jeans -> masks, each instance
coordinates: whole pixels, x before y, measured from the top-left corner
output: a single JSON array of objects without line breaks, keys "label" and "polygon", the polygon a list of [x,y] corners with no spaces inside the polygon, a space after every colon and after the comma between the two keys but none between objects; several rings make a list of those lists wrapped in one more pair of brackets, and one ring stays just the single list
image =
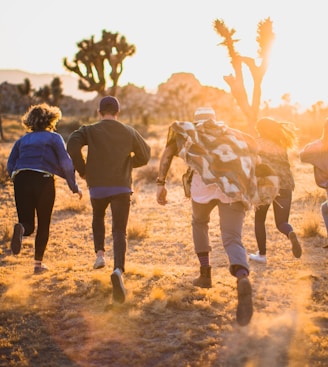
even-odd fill
[{"label": "jeans", "polygon": [[230,204],[225,204],[218,200],[212,200],[208,203],[198,203],[192,200],[192,230],[195,253],[210,252],[212,249],[209,243],[209,229],[210,215],[214,207],[218,207],[220,222],[220,229],[222,242],[230,263],[229,269],[231,274],[235,275],[236,268],[241,267],[249,270],[246,251],[242,243],[242,229],[245,216],[245,209],[242,203],[238,202]]},{"label": "jeans", "polygon": [[[293,230],[292,226],[288,223],[291,205],[292,199],[292,190],[280,189],[279,194],[273,202],[273,207],[275,223],[277,229],[288,237],[288,234]],[[260,255],[266,255],[266,235],[265,222],[268,210],[271,205],[263,205],[258,208],[255,212],[255,234]]]},{"label": "jeans", "polygon": [[93,230],[94,248],[96,253],[100,250],[105,251],[105,216],[108,205],[111,207],[112,219],[112,233],[113,241],[114,263],[114,269],[119,268],[124,272],[125,266],[125,255],[127,246],[126,231],[130,208],[130,193],[125,193],[99,199],[95,199],[91,198],[91,202],[93,211],[92,230]]},{"label": "jeans", "polygon": [[53,177],[40,172],[29,170],[25,170],[20,172],[15,176],[14,185],[16,208],[19,222],[24,226],[24,236],[28,236],[34,232],[35,228],[35,212],[37,216],[37,228],[35,240],[35,260],[42,261],[48,241],[50,224],[55,198],[55,186]]}]

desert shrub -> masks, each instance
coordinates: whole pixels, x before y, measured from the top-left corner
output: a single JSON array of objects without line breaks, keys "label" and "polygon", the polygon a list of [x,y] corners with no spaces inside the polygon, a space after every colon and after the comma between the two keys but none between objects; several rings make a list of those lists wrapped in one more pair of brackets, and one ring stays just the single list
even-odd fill
[{"label": "desert shrub", "polygon": [[321,221],[322,220],[320,212],[320,204],[326,200],[325,191],[321,189],[317,188],[315,190],[307,192],[301,201],[301,207],[307,209],[303,211],[303,222],[302,229],[304,237],[314,237],[320,235]]},{"label": "desert shrub", "polygon": [[1,245],[2,244],[7,242],[11,239],[12,233],[11,223],[5,222],[2,226],[2,232],[0,240]]},{"label": "desert shrub", "polygon": [[130,240],[140,240],[144,239],[148,237],[148,229],[146,225],[140,222],[133,222],[129,224],[127,232],[127,238]]},{"label": "desert shrub", "polygon": [[304,238],[305,237],[314,237],[320,234],[321,223],[321,219],[320,215],[317,211],[309,210],[305,212],[304,211],[303,224],[302,229]]},{"label": "desert shrub", "polygon": [[306,193],[302,200],[306,205],[316,205],[323,202],[327,199],[326,196],[326,192],[322,189],[316,188],[315,190],[306,192]]},{"label": "desert shrub", "polygon": [[61,121],[57,126],[57,127],[56,131],[60,134],[61,134],[64,140],[67,141],[68,138],[71,133],[79,128],[82,124],[82,122],[77,120],[73,120],[71,121]]},{"label": "desert shrub", "polygon": [[158,173],[158,167],[153,164],[149,164],[147,165],[134,170],[133,175],[133,180],[135,184],[141,183],[147,184],[151,183],[155,183]]},{"label": "desert shrub", "polygon": [[10,178],[7,171],[6,166],[6,161],[1,156],[0,161],[0,184],[3,184],[1,185],[8,183],[10,180]]},{"label": "desert shrub", "polygon": [[86,207],[85,202],[81,201],[73,200],[72,201],[68,201],[63,208],[60,209],[61,212],[66,212],[74,214],[75,213],[81,213],[85,211],[86,209]]}]

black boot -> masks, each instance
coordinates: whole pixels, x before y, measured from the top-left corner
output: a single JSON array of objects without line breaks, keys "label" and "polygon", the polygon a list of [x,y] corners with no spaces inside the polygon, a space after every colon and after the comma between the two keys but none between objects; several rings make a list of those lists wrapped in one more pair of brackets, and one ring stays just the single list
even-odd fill
[{"label": "black boot", "polygon": [[198,287],[205,288],[210,288],[212,287],[211,270],[211,266],[201,266],[200,269],[200,276],[197,278],[193,280],[193,285]]}]

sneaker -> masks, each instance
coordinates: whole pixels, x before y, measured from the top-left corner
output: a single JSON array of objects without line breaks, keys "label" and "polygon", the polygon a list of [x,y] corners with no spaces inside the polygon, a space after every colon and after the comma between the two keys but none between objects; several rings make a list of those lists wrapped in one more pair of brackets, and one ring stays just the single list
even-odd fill
[{"label": "sneaker", "polygon": [[14,255],[18,255],[20,252],[22,244],[22,240],[24,232],[24,228],[22,224],[20,223],[16,223],[18,224],[15,224],[12,238],[11,243],[11,248],[12,252]]},{"label": "sneaker", "polygon": [[288,237],[292,245],[292,252],[295,258],[300,258],[302,254],[302,249],[298,240],[295,232],[291,231],[288,235]]},{"label": "sneaker", "polygon": [[249,255],[249,259],[255,261],[259,263],[264,263],[265,265],[266,261],[266,255],[260,255],[258,250],[255,254],[251,254]]},{"label": "sneaker", "polygon": [[253,313],[252,292],[252,288],[248,277],[243,277],[237,280],[237,285],[238,303],[237,307],[236,316],[237,323],[241,326],[246,326],[250,321],[252,317]]},{"label": "sneaker", "polygon": [[106,264],[104,256],[97,256],[96,260],[93,267],[95,269],[99,269],[105,267]]},{"label": "sneaker", "polygon": [[39,266],[35,266],[34,269],[34,274],[40,274],[45,272],[49,270],[49,268],[44,264],[40,264]]},{"label": "sneaker", "polygon": [[113,288],[113,301],[116,302],[120,303],[124,303],[126,295],[126,293],[123,282],[121,270],[118,268],[116,268],[111,275],[111,280]]}]

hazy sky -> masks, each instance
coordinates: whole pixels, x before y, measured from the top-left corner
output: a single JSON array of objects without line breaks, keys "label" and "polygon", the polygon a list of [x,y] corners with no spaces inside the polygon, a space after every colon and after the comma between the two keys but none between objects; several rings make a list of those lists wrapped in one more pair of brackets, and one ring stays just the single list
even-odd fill
[{"label": "hazy sky", "polygon": [[328,100],[328,54],[327,49],[328,25],[325,0],[173,0],[93,0],[89,1],[63,0],[52,1],[44,0],[10,0],[2,3],[0,14],[0,69],[18,69],[38,73],[51,73],[62,74],[67,73],[62,65],[62,59],[66,56],[71,60],[78,49],[76,43],[93,35],[99,40],[103,29],[125,35],[128,42],[134,44],[137,50],[135,55],[125,60],[123,73],[119,81],[120,85],[131,83],[152,90],[176,72],[191,72],[204,85],[211,85],[229,91],[227,84],[223,81],[223,76],[232,72],[226,48],[218,45],[222,40],[213,29],[213,22],[217,19],[223,19],[228,27],[236,30],[236,37],[240,39],[236,47],[244,56],[257,57],[256,31],[258,22],[268,17],[272,19],[276,38],[272,51],[270,65],[264,80],[262,100],[271,100],[273,105],[277,104],[284,93],[290,93],[292,102],[307,107],[320,100],[327,104]]}]

